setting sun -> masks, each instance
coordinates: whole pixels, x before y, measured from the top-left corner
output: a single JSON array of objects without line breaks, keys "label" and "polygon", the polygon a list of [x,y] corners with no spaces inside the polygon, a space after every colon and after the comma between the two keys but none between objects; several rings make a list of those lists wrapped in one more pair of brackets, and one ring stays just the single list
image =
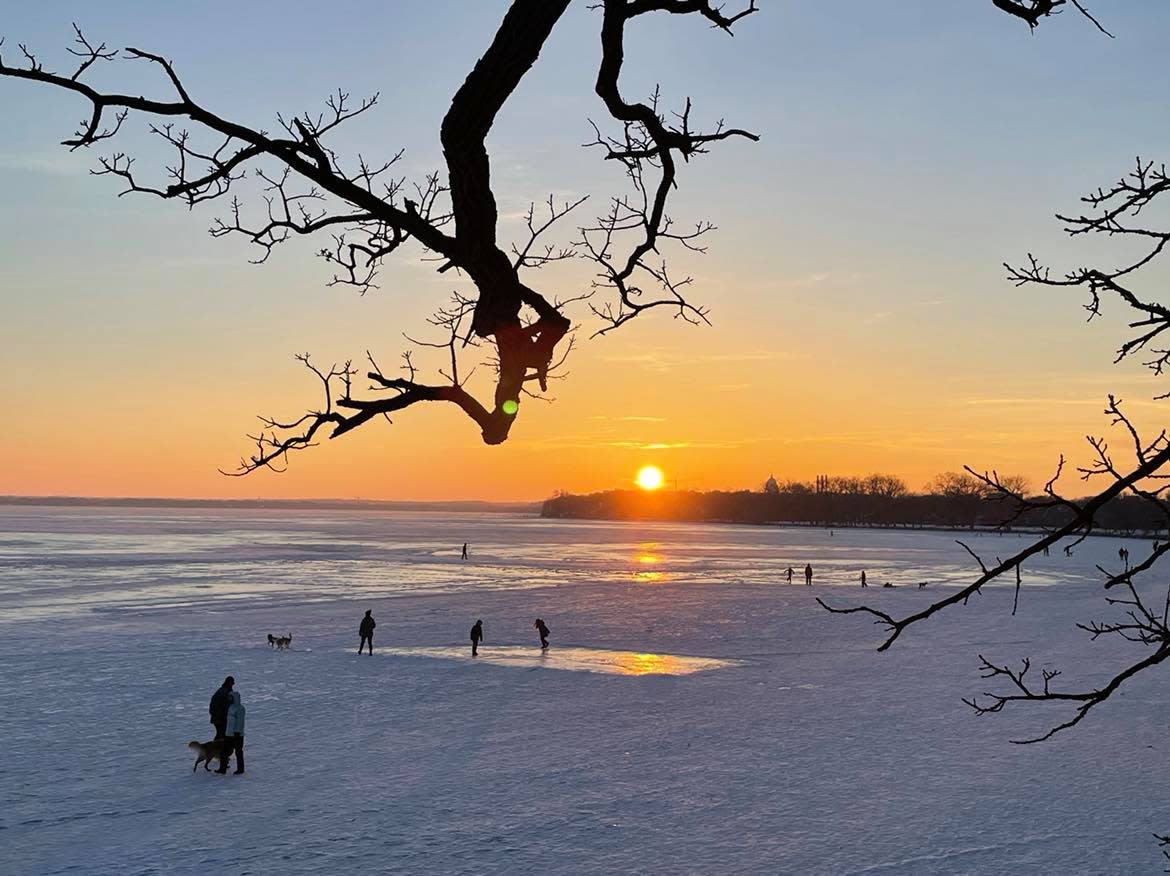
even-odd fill
[{"label": "setting sun", "polygon": [[638,472],[636,478],[636,483],[641,489],[649,491],[657,490],[663,486],[665,478],[663,472],[659,467],[647,465],[641,468]]}]

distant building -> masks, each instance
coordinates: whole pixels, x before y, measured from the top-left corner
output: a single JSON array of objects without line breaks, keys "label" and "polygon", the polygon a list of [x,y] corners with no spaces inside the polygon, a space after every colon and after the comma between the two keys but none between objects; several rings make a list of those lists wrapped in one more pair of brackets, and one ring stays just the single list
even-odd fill
[{"label": "distant building", "polygon": [[780,488],[778,483],[772,474],[770,475],[763,487],[763,492],[766,494],[779,494]]}]

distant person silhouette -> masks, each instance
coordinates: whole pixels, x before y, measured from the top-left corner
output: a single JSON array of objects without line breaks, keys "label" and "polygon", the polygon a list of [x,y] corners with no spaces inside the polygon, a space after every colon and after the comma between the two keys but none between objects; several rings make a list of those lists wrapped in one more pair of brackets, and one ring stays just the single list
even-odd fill
[{"label": "distant person silhouette", "polygon": [[210,700],[209,707],[210,721],[215,729],[215,739],[222,739],[225,735],[228,709],[231,703],[232,690],[235,682],[234,677],[228,675],[222,685],[215,691]]},{"label": "distant person silhouette", "polygon": [[482,620],[478,618],[470,631],[470,638],[473,657],[477,656],[478,648],[483,639],[483,633]]},{"label": "distant person silhouette", "polygon": [[463,543],[462,550],[461,559],[465,560],[468,559],[468,543]]},{"label": "distant person silhouette", "polygon": [[363,647],[368,646],[368,654],[372,657],[372,639],[376,623],[372,615],[372,610],[367,610],[359,625],[359,632],[360,638],[358,656],[362,653]]},{"label": "distant person silhouette", "polygon": [[787,583],[791,584],[792,582],[794,571],[792,567],[788,567],[786,571],[787,579]]},{"label": "distant person silhouette", "polygon": [[868,586],[867,583],[866,573],[865,570],[862,570],[860,576],[860,585],[864,588]]},{"label": "distant person silhouette", "polygon": [[543,619],[537,618],[532,626],[539,632],[541,644],[541,650],[546,650],[549,646],[548,636],[550,631]]},{"label": "distant person silhouette", "polygon": [[811,564],[806,564],[804,574],[806,582],[806,586],[811,586],[812,582],[813,572]]}]

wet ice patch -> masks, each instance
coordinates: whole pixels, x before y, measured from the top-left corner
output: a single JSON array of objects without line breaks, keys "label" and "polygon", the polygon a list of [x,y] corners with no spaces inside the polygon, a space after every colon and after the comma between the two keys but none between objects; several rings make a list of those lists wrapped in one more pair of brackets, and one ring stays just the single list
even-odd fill
[{"label": "wet ice patch", "polygon": [[546,651],[524,646],[483,646],[477,657],[472,658],[468,647],[433,647],[381,649],[378,653],[385,655],[472,661],[528,669],[541,668],[620,675],[688,675],[703,671],[742,665],[742,661],[677,655],[576,647],[554,647]]}]

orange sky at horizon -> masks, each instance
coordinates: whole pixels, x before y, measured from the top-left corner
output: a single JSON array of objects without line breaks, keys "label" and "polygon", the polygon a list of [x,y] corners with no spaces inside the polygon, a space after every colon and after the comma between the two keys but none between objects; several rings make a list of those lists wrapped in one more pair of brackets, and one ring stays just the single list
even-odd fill
[{"label": "orange sky at horizon", "polygon": [[[1068,373],[1038,374],[1024,380],[998,367],[976,379],[947,374],[947,359],[971,355],[957,336],[951,349],[910,350],[903,362],[885,361],[888,340],[855,339],[827,361],[817,362],[816,345],[799,341],[771,350],[756,336],[645,319],[618,336],[582,343],[551,404],[525,399],[509,442],[499,447],[483,446],[475,426],[452,405],[424,405],[293,456],[288,471],[227,479],[215,470],[232,466],[249,444],[243,437],[257,411],[289,414],[316,400],[314,384],[293,360],[259,361],[250,381],[208,371],[194,387],[146,374],[71,371],[24,390],[30,397],[40,391],[72,399],[66,428],[45,430],[38,421],[16,420],[4,438],[5,454],[22,464],[3,473],[0,490],[4,494],[216,498],[310,498],[539,500],[558,490],[585,492],[630,487],[641,465],[662,467],[668,487],[691,489],[757,489],[766,478],[810,480],[818,474],[893,473],[918,490],[935,474],[967,465],[1025,474],[1038,487],[1051,473],[1059,453],[1084,461],[1084,434],[1108,434],[1101,412],[1106,392],[1123,390],[1139,423],[1158,408],[1147,400],[1158,388],[1154,379],[1109,369],[1075,379]],[[199,371],[199,340],[157,351],[163,375]]]}]

